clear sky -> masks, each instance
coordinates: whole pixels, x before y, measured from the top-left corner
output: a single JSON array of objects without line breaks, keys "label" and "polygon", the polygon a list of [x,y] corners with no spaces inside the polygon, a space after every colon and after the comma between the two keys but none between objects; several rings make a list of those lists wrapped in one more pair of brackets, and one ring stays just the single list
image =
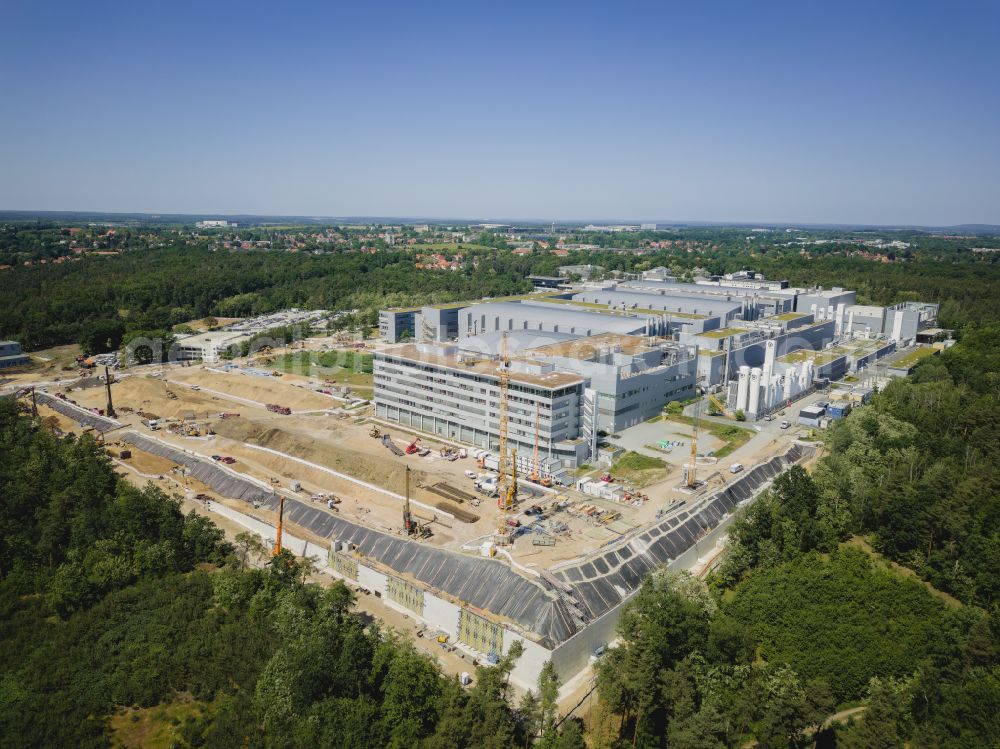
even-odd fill
[{"label": "clear sky", "polygon": [[1000,221],[1000,2],[841,2],[511,2],[150,2],[5,0],[0,9],[0,209],[564,219],[604,219],[945,224]]}]

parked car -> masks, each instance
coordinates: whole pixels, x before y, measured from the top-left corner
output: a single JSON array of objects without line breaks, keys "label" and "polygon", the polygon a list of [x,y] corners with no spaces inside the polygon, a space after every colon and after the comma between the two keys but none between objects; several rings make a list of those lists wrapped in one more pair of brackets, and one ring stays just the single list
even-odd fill
[{"label": "parked car", "polygon": [[785,420],[783,420],[780,424],[780,428],[783,429],[788,429],[791,425],[789,421]]}]

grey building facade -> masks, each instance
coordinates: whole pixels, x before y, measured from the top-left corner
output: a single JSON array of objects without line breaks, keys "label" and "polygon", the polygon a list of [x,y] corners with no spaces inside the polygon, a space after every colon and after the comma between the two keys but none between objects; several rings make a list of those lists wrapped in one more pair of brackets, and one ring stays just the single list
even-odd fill
[{"label": "grey building facade", "polygon": [[0,341],[0,369],[10,368],[24,366],[30,363],[30,357],[26,355],[22,352],[21,343],[14,341]]}]

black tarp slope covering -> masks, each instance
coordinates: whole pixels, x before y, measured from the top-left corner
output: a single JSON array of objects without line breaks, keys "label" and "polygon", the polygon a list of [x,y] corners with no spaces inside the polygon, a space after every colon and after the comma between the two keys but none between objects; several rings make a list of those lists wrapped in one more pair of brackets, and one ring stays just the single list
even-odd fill
[{"label": "black tarp slope covering", "polygon": [[[589,620],[599,617],[626,599],[647,573],[674,560],[720,523],[742,501],[751,498],[768,481],[804,455],[805,448],[795,445],[784,454],[754,467],[723,490],[709,496],[693,514],[686,511],[652,525],[640,533],[555,573],[555,577],[570,590],[558,591],[543,579],[529,580],[498,560],[462,554],[374,530],[338,517],[318,507],[293,498],[285,498],[285,520],[324,538],[352,543],[357,551],[397,574],[417,580],[432,591],[508,620],[537,637],[540,644],[552,648],[570,637],[579,629],[566,598]],[[211,461],[130,431],[122,438],[138,448],[188,467],[192,475],[225,497],[263,504],[276,511],[278,500],[273,491],[227,470]]]},{"label": "black tarp slope covering", "polygon": [[[295,499],[286,498],[284,514],[286,520],[321,537],[353,543],[359,552],[401,575],[410,576],[433,590],[440,591],[455,599],[511,621],[523,629],[538,635],[541,644],[551,648],[571,636],[576,629],[566,606],[544,581],[533,581],[523,577],[498,560],[471,556],[433,547],[372,529],[341,519],[317,507]],[[131,433],[122,437],[138,448],[186,466],[194,477],[224,496],[250,502],[258,501],[275,510],[279,501],[272,491],[237,476],[215,463],[139,434]]]},{"label": "black tarp slope covering", "polygon": [[82,425],[91,427],[100,432],[107,432],[122,427],[121,423],[112,419],[103,417],[84,408],[73,405],[46,393],[36,393],[35,397],[38,404],[42,404],[73,420]]},{"label": "black tarp slope covering", "polygon": [[580,605],[591,618],[600,616],[621,602],[639,586],[644,576],[656,568],[666,565],[693,546],[699,538],[711,531],[741,502],[750,498],[779,473],[804,456],[804,450],[812,450],[794,444],[786,453],[755,466],[723,490],[712,495],[692,514],[686,511],[660,521],[625,541],[601,550],[579,562],[558,570],[554,576],[573,587]]}]

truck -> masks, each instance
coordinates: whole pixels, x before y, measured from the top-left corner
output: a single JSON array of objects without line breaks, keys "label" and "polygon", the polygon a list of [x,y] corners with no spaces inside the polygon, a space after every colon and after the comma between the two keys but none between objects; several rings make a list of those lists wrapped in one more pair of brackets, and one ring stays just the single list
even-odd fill
[{"label": "truck", "polygon": [[142,423],[153,432],[159,429],[159,424],[158,419],[154,418],[149,419],[142,419]]},{"label": "truck", "polygon": [[488,496],[492,496],[498,491],[498,486],[497,477],[492,475],[481,475],[476,480],[475,487],[479,492]]},{"label": "truck", "polygon": [[266,404],[266,409],[272,412],[285,415],[290,415],[292,410],[288,407],[276,404]]}]

